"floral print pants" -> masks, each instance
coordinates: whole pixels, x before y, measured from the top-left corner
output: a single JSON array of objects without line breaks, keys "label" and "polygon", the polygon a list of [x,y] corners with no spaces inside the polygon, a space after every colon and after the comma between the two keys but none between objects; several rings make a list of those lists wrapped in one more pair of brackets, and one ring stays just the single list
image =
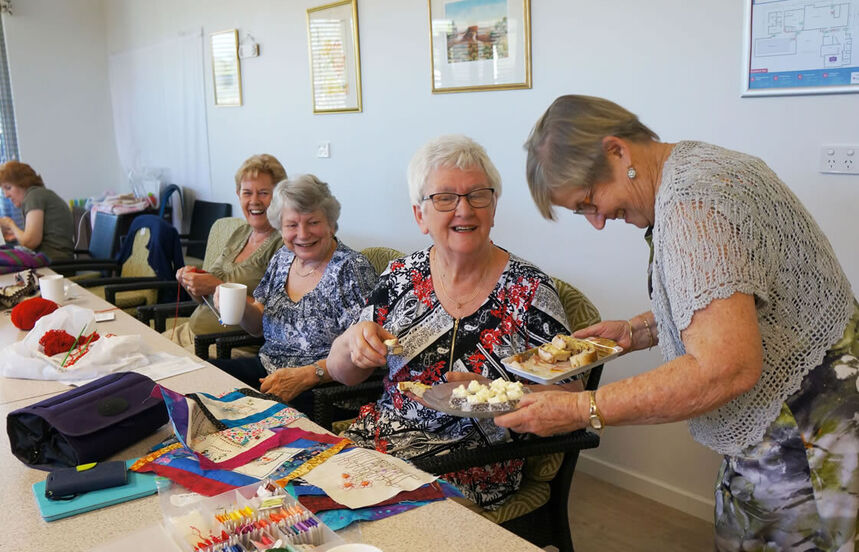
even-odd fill
[{"label": "floral print pants", "polygon": [[806,376],[800,389],[783,404],[779,417],[770,425],[761,443],[746,448],[740,456],[725,456],[717,479],[715,516],[716,549],[720,551],[853,551],[856,540],[859,503],[859,357],[859,305],[854,305],[854,313],[841,340],[828,351],[822,363]]}]

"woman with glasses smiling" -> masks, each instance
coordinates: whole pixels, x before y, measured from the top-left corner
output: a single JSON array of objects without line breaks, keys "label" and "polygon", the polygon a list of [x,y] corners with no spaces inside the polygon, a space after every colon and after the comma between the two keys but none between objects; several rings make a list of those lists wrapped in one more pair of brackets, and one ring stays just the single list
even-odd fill
[{"label": "woman with glasses smiling", "polygon": [[[500,359],[531,346],[545,343],[558,333],[568,333],[566,316],[550,278],[531,264],[493,244],[489,237],[501,188],[500,175],[481,146],[463,135],[437,137],[418,150],[408,167],[408,180],[413,212],[420,231],[430,236],[434,245],[391,263],[381,277],[357,323],[335,341],[326,363],[332,379],[351,385],[361,382],[378,367],[387,365],[383,396],[378,402],[364,406],[345,436],[362,446],[406,458],[442,454],[453,449],[477,448],[509,437],[506,431],[487,420],[453,417],[429,408],[398,390],[397,382],[415,381],[427,384],[477,377],[516,379],[505,371]],[[469,499],[488,509],[495,509],[520,486],[523,461],[518,459],[445,475]],[[397,337],[403,353],[389,354],[383,340]],[[582,389],[578,382],[563,384],[573,389]]]},{"label": "woman with glasses smiling", "polygon": [[859,359],[859,311],[851,287],[824,234],[787,186],[760,159],[700,142],[663,143],[631,113],[608,100],[584,96],[559,97],[537,123],[526,144],[528,182],[537,207],[546,218],[554,218],[553,204],[584,215],[595,228],[602,229],[607,220],[619,219],[649,231],[651,250],[651,310],[626,320],[606,321],[577,332],[577,337],[600,336],[614,339],[629,352],[659,344],[666,362],[651,371],[606,385],[594,393],[540,393],[524,397],[519,410],[495,420],[504,427],[547,435],[588,426],[665,423],[688,419],[693,438],[724,456],[716,487],[716,543],[718,550],[853,550],[859,507]]}]

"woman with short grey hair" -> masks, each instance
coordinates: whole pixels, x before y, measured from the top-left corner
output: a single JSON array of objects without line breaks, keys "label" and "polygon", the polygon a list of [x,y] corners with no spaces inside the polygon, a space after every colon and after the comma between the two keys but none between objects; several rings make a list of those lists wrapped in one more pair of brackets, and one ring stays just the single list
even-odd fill
[{"label": "woman with short grey hair", "polygon": [[341,207],[326,183],[309,174],[280,182],[275,189],[267,214],[271,224],[280,229],[284,246],[273,256],[261,281],[247,302],[240,326],[253,335],[264,335],[265,342],[256,358],[213,361],[215,365],[254,388],[277,395],[300,410],[308,412],[312,404],[311,388],[329,379],[326,368],[326,358],[333,340],[353,323],[376,282],[376,273],[367,259],[338,240],[335,235]]},{"label": "woman with short grey hair", "polygon": [[643,229],[650,246],[649,288],[651,309],[625,320],[609,320],[576,332],[577,337],[600,336],[615,340],[628,352],[659,345],[666,361],[655,368],[586,393],[545,392],[524,397],[518,411],[496,418],[496,423],[517,431],[547,435],[591,427],[688,421],[694,439],[724,456],[714,495],[717,550],[854,550],[859,509],[859,310],[851,286],[826,237],[796,196],[761,159],[698,141],[662,142],[633,114],[609,100],[585,96],[563,96],[555,100],[535,126],[527,143],[527,176],[533,198],[545,218],[552,218],[553,204],[583,215],[598,231],[615,218]]},{"label": "woman with short grey hair", "polygon": [[339,201],[331,194],[328,184],[319,180],[316,176],[309,174],[303,174],[293,179],[279,183],[275,190],[271,204],[266,212],[272,226],[278,228],[281,224],[281,213],[284,208],[292,209],[300,213],[309,213],[317,210],[321,211],[336,233],[341,207]]}]

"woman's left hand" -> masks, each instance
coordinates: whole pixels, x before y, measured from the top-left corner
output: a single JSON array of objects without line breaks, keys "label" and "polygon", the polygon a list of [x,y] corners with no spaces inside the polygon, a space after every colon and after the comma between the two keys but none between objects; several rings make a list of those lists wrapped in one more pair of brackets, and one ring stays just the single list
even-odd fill
[{"label": "woman's left hand", "polygon": [[[260,390],[264,393],[269,393],[275,395],[288,402],[304,391],[313,387],[317,378],[315,374],[314,367],[311,365],[309,366],[281,368],[270,374],[266,377],[260,379]],[[312,380],[307,377],[308,368],[313,379]]]},{"label": "woman's left hand", "polygon": [[587,418],[582,418],[580,414],[588,409],[582,410],[578,403],[582,400],[588,401],[585,393],[579,393],[560,391],[545,391],[537,393],[530,393],[523,396],[519,403],[519,407],[511,413],[495,417],[494,421],[496,425],[508,428],[518,433],[532,433],[542,436],[547,436],[579,429],[587,426]]}]

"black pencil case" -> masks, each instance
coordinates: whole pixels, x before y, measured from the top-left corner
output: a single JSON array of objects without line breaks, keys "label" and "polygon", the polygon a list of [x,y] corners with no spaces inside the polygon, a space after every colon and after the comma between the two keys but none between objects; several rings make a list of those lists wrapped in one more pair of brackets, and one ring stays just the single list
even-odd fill
[{"label": "black pencil case", "polygon": [[119,460],[86,465],[70,468],[62,468],[50,472],[46,478],[45,495],[48,499],[57,500],[69,498],[90,491],[124,485],[128,482],[126,462]]}]

